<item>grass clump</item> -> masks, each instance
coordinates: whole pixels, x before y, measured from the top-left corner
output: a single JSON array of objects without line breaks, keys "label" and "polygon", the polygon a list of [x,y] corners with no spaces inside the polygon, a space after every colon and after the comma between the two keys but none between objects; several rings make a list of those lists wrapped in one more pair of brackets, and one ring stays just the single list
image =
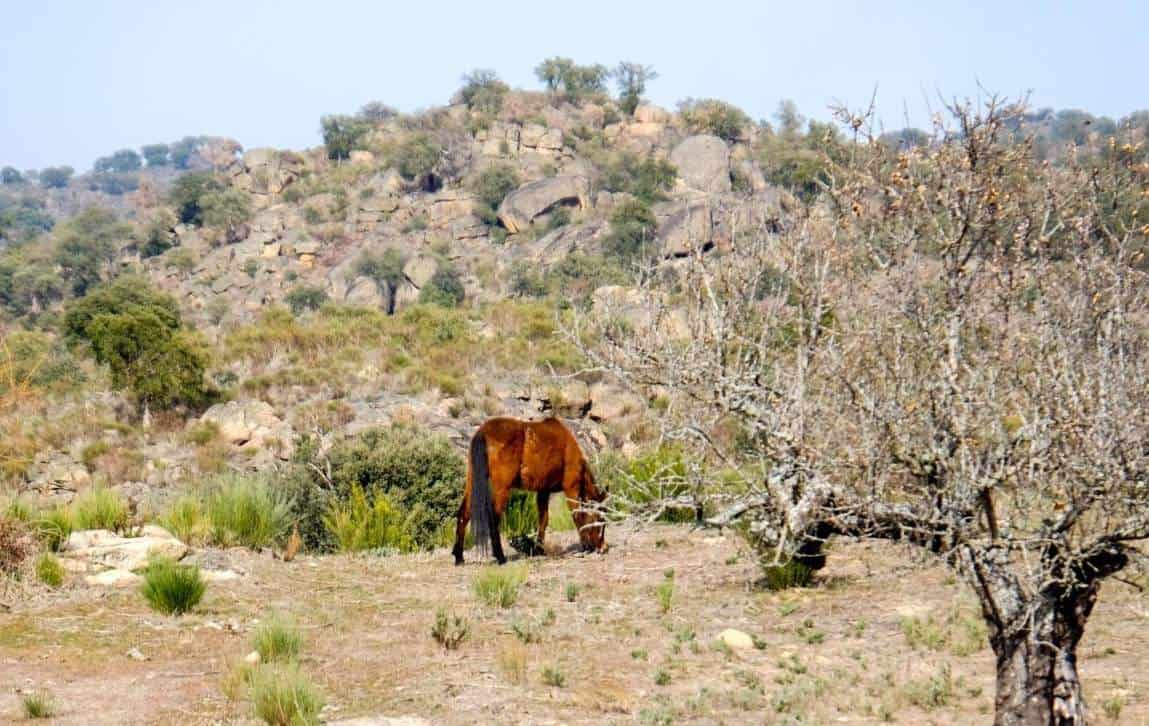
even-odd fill
[{"label": "grass clump", "polygon": [[37,577],[41,582],[53,588],[58,588],[63,584],[65,577],[65,571],[58,558],[53,553],[43,553],[37,560],[35,565]]},{"label": "grass clump", "polygon": [[527,650],[520,642],[511,641],[503,644],[497,654],[497,664],[499,669],[508,680],[515,684],[521,684],[526,680],[527,660]]},{"label": "grass clump", "polygon": [[931,614],[924,619],[916,616],[902,617],[901,628],[908,645],[914,649],[923,648],[935,651],[947,650],[955,655],[964,657],[980,651],[987,644],[988,634],[984,621],[977,612],[961,604],[956,604],[940,619]]},{"label": "grass clump", "polygon": [[673,604],[674,590],[674,582],[673,578],[669,578],[660,584],[656,589],[656,597],[661,613],[666,614],[671,610]]},{"label": "grass clump", "polygon": [[665,686],[671,684],[671,674],[665,669],[661,668],[656,671],[654,678],[654,683],[659,686]]},{"label": "grass clump", "polygon": [[581,586],[576,583],[568,583],[565,588],[565,597],[568,602],[575,602],[577,599],[581,591]]},{"label": "grass clump", "polygon": [[565,675],[557,665],[551,664],[545,664],[541,671],[541,678],[543,683],[549,686],[560,688],[565,686],[566,680]]},{"label": "grass clump", "polygon": [[509,608],[517,601],[519,589],[527,578],[527,568],[524,564],[506,567],[489,566],[474,577],[472,583],[474,593],[480,600],[489,606],[504,608]]},{"label": "grass clump", "polygon": [[760,585],[771,591],[777,591],[808,586],[812,580],[814,569],[798,560],[791,559],[779,564],[769,564],[762,567],[763,576],[760,581]]},{"label": "grass clump", "polygon": [[29,720],[36,719],[47,719],[52,717],[55,713],[55,707],[51,696],[42,692],[33,692],[35,693],[24,694],[21,698],[21,702],[24,718]]},{"label": "grass clump", "polygon": [[50,551],[57,552],[69,538],[75,526],[75,522],[71,509],[61,506],[53,509],[40,516],[36,521],[36,526],[39,536]]},{"label": "grass clump", "polygon": [[201,542],[208,537],[208,522],[205,516],[203,502],[199,497],[188,494],[178,498],[159,519],[159,524],[183,542],[191,544]]},{"label": "grass clump", "polygon": [[955,686],[949,665],[943,663],[937,674],[925,680],[908,681],[904,687],[904,694],[907,701],[928,711],[938,708],[947,706],[952,701],[955,694]]},{"label": "grass clump", "polygon": [[431,633],[434,640],[448,650],[456,650],[468,636],[470,631],[469,621],[460,616],[450,616],[445,609],[441,608],[436,611],[435,621],[432,626]]},{"label": "grass clump", "polygon": [[302,637],[295,623],[279,615],[272,615],[261,622],[253,634],[252,647],[260,656],[260,663],[289,663],[297,661],[302,647]]},{"label": "grass clump", "polygon": [[220,480],[214,490],[207,496],[206,507],[211,542],[221,546],[243,546],[256,550],[273,544],[286,534],[291,525],[292,499],[273,489],[265,478],[254,475],[231,475]]},{"label": "grass clump", "polygon": [[97,486],[91,488],[76,498],[72,504],[72,511],[76,528],[83,530],[92,529],[103,529],[119,532],[126,530],[130,520],[128,504],[119,493],[104,487]]},{"label": "grass clump", "polygon": [[250,682],[250,695],[255,716],[267,724],[274,726],[303,726],[319,723],[319,715],[324,703],[322,696],[314,684],[294,665],[278,665],[259,668],[253,672]]},{"label": "grass clump", "polygon": [[150,561],[144,573],[144,582],[140,591],[151,608],[161,613],[178,616],[190,611],[200,602],[206,590],[206,585],[197,566],[180,565],[170,558],[157,558]]}]

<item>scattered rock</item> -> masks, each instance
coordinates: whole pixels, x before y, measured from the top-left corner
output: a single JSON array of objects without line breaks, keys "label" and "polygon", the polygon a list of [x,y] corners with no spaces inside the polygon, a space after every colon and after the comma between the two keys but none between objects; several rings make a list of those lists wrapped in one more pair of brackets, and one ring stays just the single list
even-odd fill
[{"label": "scattered rock", "polygon": [[729,628],[722,631],[719,635],[719,639],[729,647],[736,650],[744,650],[754,648],[754,642],[752,637],[748,634],[742,631],[735,629]]},{"label": "scattered rock", "polygon": [[126,656],[134,660],[139,661],[146,661],[151,659],[142,653],[138,648],[133,647],[125,653]]},{"label": "scattered rock", "polygon": [[246,655],[243,660],[246,663],[250,665],[256,665],[260,664],[261,660],[261,656],[259,652],[253,650]]},{"label": "scattered rock", "polygon": [[85,576],[84,580],[86,584],[95,586],[122,587],[134,586],[142,581],[142,577],[126,570],[118,569],[111,569],[92,575]]}]

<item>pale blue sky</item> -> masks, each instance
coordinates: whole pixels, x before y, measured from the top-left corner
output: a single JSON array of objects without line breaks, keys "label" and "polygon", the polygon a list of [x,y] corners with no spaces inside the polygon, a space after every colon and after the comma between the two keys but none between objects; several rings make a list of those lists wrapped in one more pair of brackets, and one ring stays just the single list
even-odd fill
[{"label": "pale blue sky", "polygon": [[631,60],[653,65],[661,74],[647,95],[668,108],[684,97],[718,97],[737,104],[757,119],[771,116],[781,98],[794,98],[803,114],[824,119],[833,99],[862,105],[876,84],[887,127],[902,127],[901,109],[907,105],[914,123],[925,123],[926,96],[975,94],[978,85],[1013,95],[1031,89],[1034,106],[1075,107],[1115,117],[1149,106],[1149,74],[1145,70],[1149,32],[1149,2],[1128,0],[1101,2],[920,1],[650,2],[579,0],[564,2],[457,2],[337,0],[72,0],[0,0],[5,29],[0,47],[0,163],[30,169],[64,162],[85,171],[96,157],[118,149],[195,134],[229,135],[245,145],[299,148],[319,144],[318,117],[327,112],[351,112],[374,98],[408,111],[445,102],[471,67],[491,67],[513,86],[537,88],[532,68],[544,57],[563,54],[583,63]]}]

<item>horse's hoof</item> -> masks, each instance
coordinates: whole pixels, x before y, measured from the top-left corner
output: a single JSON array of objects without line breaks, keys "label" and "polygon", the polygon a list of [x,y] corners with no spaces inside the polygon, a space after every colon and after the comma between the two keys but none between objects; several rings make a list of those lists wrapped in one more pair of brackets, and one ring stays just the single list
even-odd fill
[{"label": "horse's hoof", "polygon": [[455,559],[454,564],[456,566],[460,566],[464,564],[464,560],[460,557]]}]

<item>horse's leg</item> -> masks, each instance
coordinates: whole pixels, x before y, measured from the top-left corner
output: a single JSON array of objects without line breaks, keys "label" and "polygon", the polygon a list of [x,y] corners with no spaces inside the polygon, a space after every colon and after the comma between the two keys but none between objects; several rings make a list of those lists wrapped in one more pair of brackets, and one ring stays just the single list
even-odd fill
[{"label": "horse's leg", "polygon": [[456,539],[454,547],[452,551],[455,559],[455,564],[459,565],[463,564],[463,554],[466,530],[470,519],[471,503],[471,481],[470,472],[468,471],[463,497],[457,515]]},{"label": "horse's leg", "polygon": [[505,564],[506,560],[502,546],[501,529],[501,523],[509,501],[511,488],[509,482],[504,486],[501,481],[498,486],[493,486],[494,525],[492,535],[492,551],[499,565]]},{"label": "horse's leg", "polygon": [[587,538],[581,527],[585,518],[574,511],[583,505],[581,486],[581,466],[573,466],[569,464],[565,465],[562,485],[565,499],[568,507],[571,511],[577,529],[581,547],[584,551],[588,551]]},{"label": "horse's leg", "polygon": [[544,544],[545,532],[548,525],[550,493],[546,491],[539,491],[537,495],[538,522],[539,524],[537,541],[534,554],[544,554]]}]

